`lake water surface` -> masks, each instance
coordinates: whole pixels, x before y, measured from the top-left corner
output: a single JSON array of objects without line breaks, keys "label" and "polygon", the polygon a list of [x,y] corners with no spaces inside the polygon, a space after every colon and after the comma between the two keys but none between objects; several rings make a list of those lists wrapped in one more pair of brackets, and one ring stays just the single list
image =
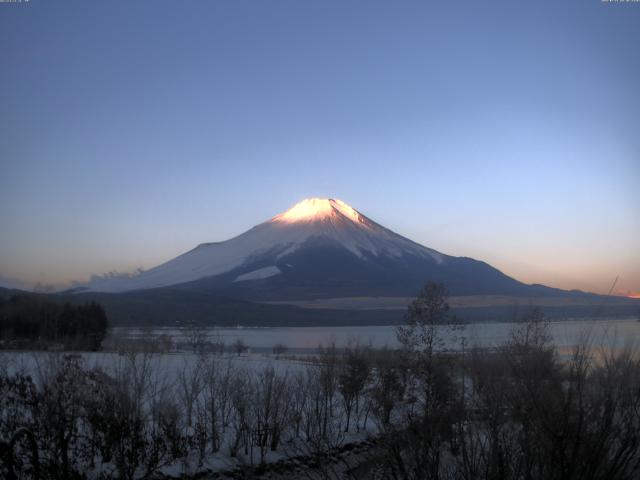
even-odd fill
[{"label": "lake water surface", "polygon": [[[225,328],[208,328],[201,331],[212,341],[223,341],[227,346],[241,338],[253,351],[267,351],[277,344],[284,344],[291,352],[314,351],[320,345],[327,345],[334,342],[339,348],[354,342],[379,348],[398,346],[394,326],[319,327]],[[556,345],[560,348],[573,346],[588,337],[593,346],[607,346],[640,348],[640,322],[634,318],[629,319],[560,321],[550,323],[550,332]],[[460,349],[460,339],[463,335],[467,346],[495,347],[506,341],[516,324],[512,323],[477,323],[466,325],[463,330],[450,333],[447,328],[442,331],[446,337],[448,348]],[[144,329],[119,327],[112,330],[110,339],[142,339],[157,335],[166,334],[175,342],[187,341],[190,334],[189,329],[173,328],[164,328]]]}]

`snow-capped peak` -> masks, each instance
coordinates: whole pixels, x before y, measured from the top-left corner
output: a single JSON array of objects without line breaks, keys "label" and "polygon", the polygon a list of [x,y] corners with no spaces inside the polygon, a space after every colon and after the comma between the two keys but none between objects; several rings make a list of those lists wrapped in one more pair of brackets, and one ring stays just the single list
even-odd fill
[{"label": "snow-capped peak", "polygon": [[343,216],[356,223],[365,224],[363,217],[358,211],[346,203],[338,199],[326,198],[310,198],[300,201],[288,210],[272,218],[273,222],[293,223],[300,222],[312,222],[339,215]]}]

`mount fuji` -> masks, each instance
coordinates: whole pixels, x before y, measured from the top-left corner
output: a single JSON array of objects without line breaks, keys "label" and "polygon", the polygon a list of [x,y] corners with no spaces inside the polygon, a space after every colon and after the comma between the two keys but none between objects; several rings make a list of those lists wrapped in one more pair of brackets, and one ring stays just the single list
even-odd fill
[{"label": "mount fuji", "polygon": [[486,263],[469,258],[449,256],[414,242],[378,224],[341,200],[322,198],[309,198],[298,203],[288,210],[232,239],[217,243],[205,243],[165,263],[130,277],[95,277],[80,290],[87,292],[105,292],[116,293],[169,288],[173,291],[209,293],[253,301],[364,296],[413,296],[426,281],[442,281],[453,295],[522,295],[535,296],[558,293],[562,291],[539,285],[526,285],[504,274]]}]

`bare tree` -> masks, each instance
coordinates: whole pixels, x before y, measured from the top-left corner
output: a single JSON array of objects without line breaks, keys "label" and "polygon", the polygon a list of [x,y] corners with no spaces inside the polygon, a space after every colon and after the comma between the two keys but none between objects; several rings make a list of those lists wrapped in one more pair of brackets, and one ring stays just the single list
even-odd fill
[{"label": "bare tree", "polygon": [[56,478],[69,478],[82,469],[80,462],[86,458],[84,448],[80,438],[81,432],[80,420],[82,415],[82,408],[87,378],[80,355],[48,355],[46,367],[40,371],[45,373],[41,378],[42,394],[37,411],[38,417],[38,426],[37,435],[47,455],[42,457],[43,469]]},{"label": "bare tree", "polygon": [[98,450],[104,462],[115,466],[115,473],[122,479],[149,478],[163,467],[186,455],[186,438],[180,433],[181,411],[172,399],[172,392],[163,375],[154,365],[152,353],[131,353],[125,356],[123,361],[115,366],[111,376],[99,373],[93,376],[92,388],[85,404],[85,415],[93,437],[98,439]]},{"label": "bare tree", "polygon": [[225,342],[223,337],[219,334],[214,334],[211,340],[212,349],[213,353],[220,356],[224,354],[225,350]]},{"label": "bare tree", "polygon": [[290,375],[287,389],[289,405],[289,422],[292,428],[292,435],[294,439],[300,438],[301,428],[303,423],[310,399],[309,388],[310,380],[316,377],[311,377],[308,370],[296,372]]},{"label": "bare tree", "polygon": [[186,410],[185,413],[187,427],[192,427],[193,420],[194,408],[198,399],[205,387],[204,383],[205,363],[203,356],[197,356],[195,363],[188,357],[182,357],[182,365],[180,369],[177,373],[177,384],[179,397]]},{"label": "bare tree", "polygon": [[185,329],[185,333],[188,345],[191,350],[196,353],[202,353],[206,347],[208,342],[208,337],[206,328],[192,321]]},{"label": "bare tree", "polygon": [[234,342],[233,344],[233,348],[237,355],[238,356],[239,356],[244,353],[248,350],[248,346],[242,338],[237,338]]},{"label": "bare tree", "polygon": [[369,379],[371,371],[371,367],[365,353],[358,345],[350,345],[345,352],[345,358],[340,371],[338,380],[340,393],[342,398],[342,404],[346,417],[345,433],[349,431],[351,416],[354,407],[359,413],[360,402],[360,398],[365,387]]},{"label": "bare tree", "polygon": [[288,403],[285,399],[287,376],[278,376],[274,368],[270,366],[262,370],[258,375],[255,384],[255,397],[253,403],[254,433],[256,442],[260,449],[260,462],[264,464],[267,449],[276,450],[280,441],[285,421],[287,417]]},{"label": "bare tree", "polygon": [[449,315],[449,306],[447,302],[448,292],[441,283],[428,282],[422,289],[417,297],[408,307],[405,317],[405,324],[396,328],[397,337],[405,352],[426,362],[430,362],[435,353],[444,349],[446,345],[446,338],[451,337],[453,333],[461,328],[461,321]]},{"label": "bare tree", "polygon": [[236,457],[240,447],[244,447],[244,454],[249,455],[250,439],[250,435],[253,424],[252,411],[251,406],[254,393],[253,381],[251,375],[246,371],[237,371],[236,375],[233,379],[230,391],[231,393],[231,401],[233,408],[232,424],[234,436],[229,447],[231,457]]},{"label": "bare tree", "polygon": [[[450,316],[446,290],[442,284],[430,282],[426,284],[416,299],[409,305],[406,316],[406,325],[399,326],[396,330],[398,339],[402,346],[402,360],[407,365],[402,368],[392,362],[379,362],[373,396],[376,407],[375,411],[385,435],[387,474],[397,478],[409,479],[418,478],[440,478],[444,465],[442,459],[447,444],[453,437],[451,429],[455,422],[456,389],[453,379],[453,356],[445,354],[446,341],[451,338],[460,325]],[[401,391],[403,395],[394,396],[389,392]],[[399,411],[394,415],[394,408]]]},{"label": "bare tree", "polygon": [[318,381],[321,388],[321,395],[323,414],[321,415],[322,421],[322,431],[327,430],[328,426],[328,422],[332,420],[336,406],[336,395],[338,388],[338,373],[340,361],[336,346],[333,342],[326,347],[319,346],[319,365],[316,367],[318,372]]},{"label": "bare tree", "polygon": [[278,358],[282,355],[288,350],[287,346],[281,343],[278,343],[273,346],[273,354]]}]

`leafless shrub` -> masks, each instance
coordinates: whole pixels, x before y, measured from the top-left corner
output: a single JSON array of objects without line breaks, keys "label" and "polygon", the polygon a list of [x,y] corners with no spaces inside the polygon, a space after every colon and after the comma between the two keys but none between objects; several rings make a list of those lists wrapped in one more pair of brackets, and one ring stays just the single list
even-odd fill
[{"label": "leafless shrub", "polygon": [[174,343],[171,337],[167,334],[162,334],[157,337],[157,341],[159,348],[159,353],[163,353],[165,354],[171,352],[174,348]]},{"label": "leafless shrub", "polygon": [[300,438],[302,426],[305,419],[310,397],[309,393],[310,387],[310,383],[314,377],[309,375],[309,370],[295,372],[289,376],[289,384],[287,389],[289,396],[289,425],[291,429],[291,435],[294,440]]},{"label": "leafless shrub", "polygon": [[230,362],[222,363],[210,357],[204,367],[204,378],[203,405],[206,411],[206,419],[208,426],[208,435],[212,453],[218,452],[221,447],[222,440],[230,424],[233,412],[233,406],[231,398],[231,390],[234,384],[233,380],[237,374]]},{"label": "leafless shrub", "polygon": [[371,372],[371,367],[366,351],[357,345],[349,345],[345,350],[344,361],[340,370],[338,379],[339,389],[342,399],[342,406],[346,416],[345,432],[349,431],[351,420],[352,412],[355,408],[356,418],[358,418],[360,410],[361,397],[370,378]]},{"label": "leafless shrub", "polygon": [[188,345],[192,352],[198,353],[202,353],[206,348],[208,342],[208,338],[207,329],[202,326],[192,322],[185,329],[185,334]]},{"label": "leafless shrub", "polygon": [[288,403],[286,397],[288,379],[286,375],[278,375],[273,367],[269,366],[261,371],[258,375],[255,382],[255,395],[253,405],[253,418],[255,423],[253,427],[254,439],[260,449],[260,462],[264,463],[266,453],[268,448],[272,450],[277,450],[288,416]]},{"label": "leafless shrub", "polygon": [[239,338],[234,341],[233,345],[233,349],[237,355],[238,356],[240,356],[248,351],[248,346],[243,339]]},{"label": "leafless shrub", "polygon": [[224,354],[225,350],[225,342],[223,337],[218,334],[214,334],[210,341],[212,354],[213,353],[220,356]]},{"label": "leafless shrub", "polygon": [[273,346],[272,350],[277,359],[279,359],[281,355],[285,354],[287,352],[288,348],[287,346],[281,343],[278,343]]},{"label": "leafless shrub", "polygon": [[114,367],[113,375],[101,374],[93,376],[93,387],[88,399],[86,409],[87,421],[93,437],[97,439],[97,452],[104,462],[112,465],[119,478],[129,479],[140,478],[148,478],[156,473],[163,467],[186,455],[185,447],[187,442],[180,428],[182,421],[182,411],[172,399],[171,390],[153,364],[153,355],[149,353],[132,353],[126,355],[123,361]]},{"label": "leafless shrub", "polygon": [[41,456],[43,470],[55,478],[70,478],[78,475],[84,468],[83,462],[87,460],[87,452],[80,438],[80,422],[84,397],[86,389],[87,376],[83,366],[82,358],[78,355],[61,355],[51,354],[46,357],[45,364],[41,366],[41,392],[37,410],[35,410],[37,425],[36,435],[39,441],[41,449],[48,454]]},{"label": "leafless shrub", "polygon": [[203,378],[205,371],[204,367],[205,359],[199,355],[194,363],[189,357],[182,357],[182,365],[177,375],[177,385],[178,395],[185,410],[186,427],[192,427],[193,422],[194,410],[197,401],[205,387],[204,378]]},{"label": "leafless shrub", "polygon": [[233,414],[231,420],[231,426],[233,430],[233,437],[229,449],[231,457],[236,457],[241,446],[245,455],[249,455],[251,429],[253,424],[252,411],[251,407],[254,394],[254,387],[251,377],[247,371],[237,371],[237,375],[232,379],[231,390],[231,402],[233,409]]}]

